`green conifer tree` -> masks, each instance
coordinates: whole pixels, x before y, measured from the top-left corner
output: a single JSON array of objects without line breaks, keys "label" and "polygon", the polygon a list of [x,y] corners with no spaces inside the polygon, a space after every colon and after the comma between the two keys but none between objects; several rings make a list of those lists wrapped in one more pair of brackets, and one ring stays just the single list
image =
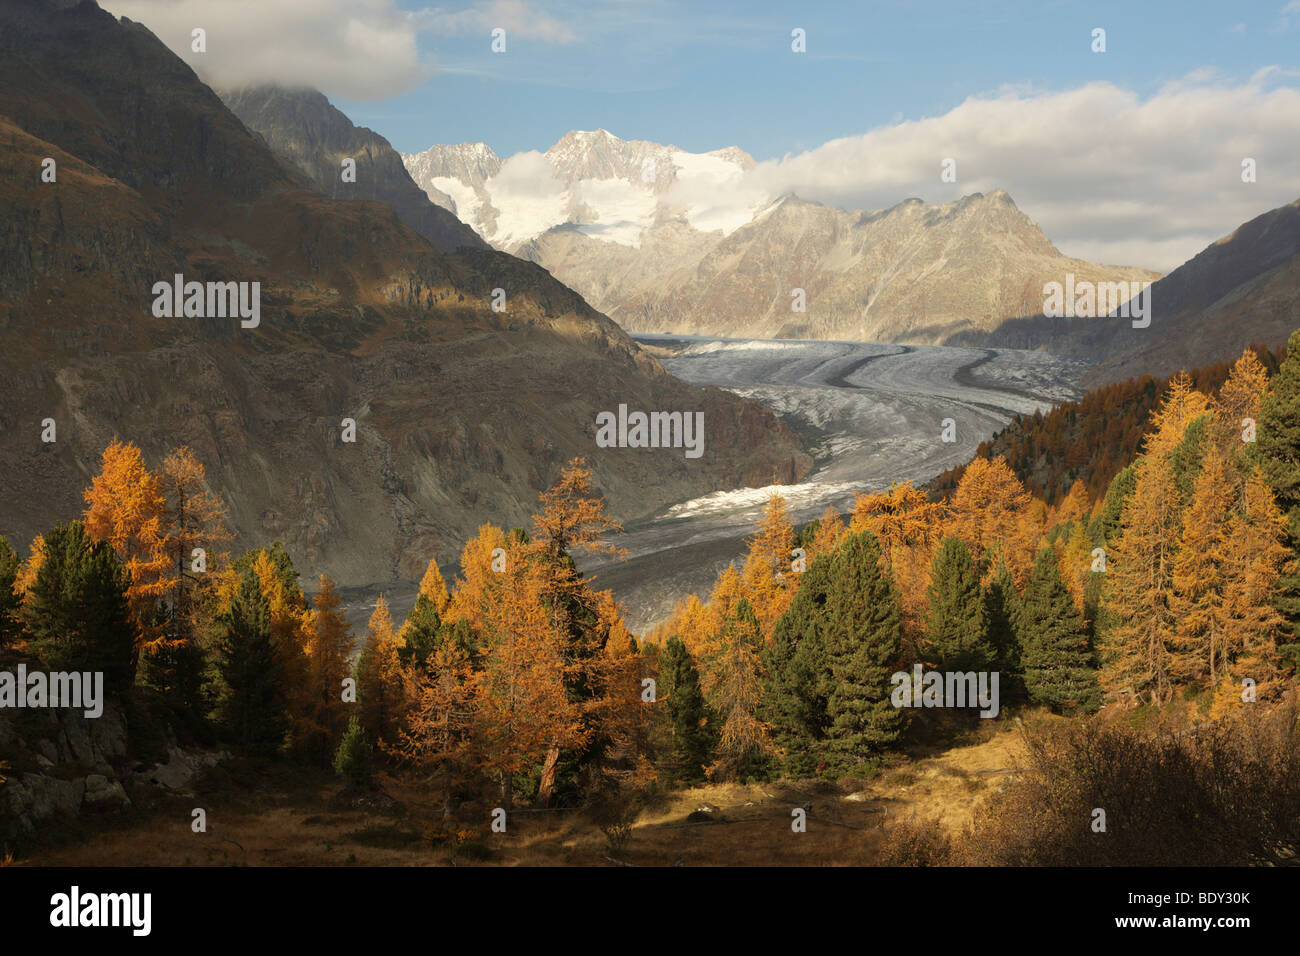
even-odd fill
[{"label": "green conifer tree", "polygon": [[279,683],[279,670],[271,636],[270,608],[253,571],[245,570],[230,607],[221,619],[221,633],[218,639],[218,667],[227,690],[221,702],[222,723],[236,746],[248,753],[263,756],[275,754],[283,744],[288,725],[285,703]]},{"label": "green conifer tree", "polygon": [[902,633],[899,595],[889,570],[882,565],[879,542],[868,530],[849,536],[835,555],[827,604],[825,643],[831,675],[827,704],[829,723],[826,738],[826,756],[835,769],[848,770],[898,741],[903,729],[903,715],[892,705],[890,678],[900,653]]},{"label": "green conifer tree", "polygon": [[1110,482],[1104,497],[1102,510],[1089,526],[1089,537],[1095,545],[1104,545],[1115,540],[1120,530],[1123,506],[1136,487],[1136,474],[1131,464],[1121,469]]},{"label": "green conifer tree", "polygon": [[1021,657],[1026,688],[1031,702],[1043,704],[1058,712],[1086,711],[1095,709],[1100,700],[1100,691],[1088,644],[1087,629],[1061,576],[1055,551],[1049,546],[1041,550],[1024,594],[1015,628],[1021,642]]},{"label": "green conifer tree", "polygon": [[999,694],[1002,702],[1025,700],[1024,676],[1020,654],[1020,642],[1014,626],[1020,614],[1021,599],[1013,578],[1004,561],[999,560],[992,578],[984,593],[984,604],[990,643],[994,652],[994,667],[999,673]]},{"label": "green conifer tree", "polygon": [[21,632],[21,623],[20,619],[21,599],[14,587],[21,564],[19,557],[4,537],[0,537],[0,653],[15,641]]},{"label": "green conifer tree", "polygon": [[333,765],[336,772],[345,778],[353,788],[369,788],[373,778],[373,747],[366,738],[358,716],[352,715],[335,756]]},{"label": "green conifer tree", "polygon": [[106,690],[114,694],[125,694],[133,683],[136,664],[136,633],[127,602],[128,573],[107,542],[92,542],[81,521],[59,526],[45,536],[44,559],[23,605],[23,621],[37,655],[48,670],[103,672]]},{"label": "green conifer tree", "polygon": [[939,670],[961,672],[990,670],[996,655],[989,639],[988,616],[980,585],[980,575],[966,544],[954,535],[943,540],[933,560],[931,578],[927,590],[927,621],[925,634],[928,654]]},{"label": "green conifer tree", "polygon": [[427,659],[437,648],[443,627],[443,623],[434,602],[425,594],[420,594],[408,615],[399,635],[402,642],[398,652],[402,665],[413,673],[422,673]]},{"label": "green conifer tree", "polygon": [[694,784],[705,778],[704,770],[712,761],[713,734],[708,712],[701,689],[698,671],[683,642],[675,634],[665,644],[659,658],[659,677],[658,698],[662,703],[668,741],[662,764],[665,780],[668,784]]},{"label": "green conifer tree", "polygon": [[1273,491],[1277,505],[1288,519],[1286,544],[1296,562],[1280,581],[1275,606],[1284,619],[1287,632],[1279,641],[1279,651],[1300,669],[1300,329],[1290,337],[1285,358],[1270,381],[1269,390],[1261,403],[1252,455]]},{"label": "green conifer tree", "polygon": [[830,674],[823,633],[826,625],[826,605],[833,564],[833,554],[818,555],[801,576],[796,594],[787,610],[775,623],[771,642],[765,650],[768,677],[762,708],[763,718],[772,727],[774,740],[782,754],[782,766],[788,775],[795,778],[811,776],[816,772],[828,723],[827,702]]}]

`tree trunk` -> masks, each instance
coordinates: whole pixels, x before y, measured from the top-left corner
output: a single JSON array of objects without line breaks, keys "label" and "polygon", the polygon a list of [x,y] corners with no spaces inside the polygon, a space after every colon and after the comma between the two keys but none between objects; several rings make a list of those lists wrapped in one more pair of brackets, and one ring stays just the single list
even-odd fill
[{"label": "tree trunk", "polygon": [[549,807],[554,785],[554,778],[560,754],[560,749],[558,745],[553,743],[547,754],[539,786],[538,800],[541,807]]}]

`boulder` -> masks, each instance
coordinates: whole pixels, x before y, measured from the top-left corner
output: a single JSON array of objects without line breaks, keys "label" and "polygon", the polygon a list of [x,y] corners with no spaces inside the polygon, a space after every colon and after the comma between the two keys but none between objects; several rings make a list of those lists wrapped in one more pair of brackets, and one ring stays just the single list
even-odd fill
[{"label": "boulder", "polygon": [[84,781],[85,788],[82,803],[82,811],[105,812],[118,812],[129,808],[132,804],[121,783],[115,779],[111,780],[100,774],[90,774]]}]

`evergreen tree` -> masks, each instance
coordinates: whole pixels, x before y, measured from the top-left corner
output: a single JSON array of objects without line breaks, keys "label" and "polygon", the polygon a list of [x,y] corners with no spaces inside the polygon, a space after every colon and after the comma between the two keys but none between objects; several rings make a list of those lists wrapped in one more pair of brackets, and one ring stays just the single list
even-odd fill
[{"label": "evergreen tree", "polygon": [[222,633],[218,641],[218,668],[228,690],[220,705],[222,722],[233,742],[247,753],[262,756],[274,755],[282,746],[288,727],[286,708],[280,686],[280,675],[272,640],[269,605],[254,572],[250,569],[244,572],[228,609],[221,619]]},{"label": "evergreen tree", "polygon": [[1117,473],[1108,486],[1101,511],[1089,526],[1089,536],[1094,544],[1103,546],[1114,541],[1118,536],[1123,508],[1125,503],[1136,487],[1136,474],[1132,465],[1127,465]]},{"label": "evergreen tree", "polygon": [[402,665],[415,675],[421,673],[427,659],[437,648],[443,624],[434,600],[421,592],[407,617],[399,635],[401,643],[398,652]]},{"label": "evergreen tree", "polygon": [[1279,582],[1275,606],[1284,619],[1286,632],[1278,648],[1300,669],[1300,329],[1290,336],[1286,356],[1271,381],[1269,390],[1261,403],[1252,455],[1272,490],[1276,504],[1287,520],[1285,544],[1295,562]]},{"label": "evergreen tree", "polygon": [[17,592],[16,584],[21,565],[20,559],[4,537],[0,537],[0,653],[15,641],[21,632],[20,612],[21,606],[21,595]]},{"label": "evergreen tree", "polygon": [[367,739],[357,716],[353,715],[350,719],[342,740],[335,755],[333,765],[336,772],[345,778],[352,787],[364,789],[370,787],[373,776],[373,765],[374,755],[373,748]]},{"label": "evergreen tree", "polygon": [[793,601],[774,627],[772,640],[766,651],[768,679],[763,701],[762,716],[772,726],[774,739],[783,754],[782,763],[787,774],[794,778],[810,776],[816,772],[821,748],[828,724],[826,697],[830,678],[823,631],[826,625],[826,608],[834,552],[815,557],[802,576]]},{"label": "evergreen tree", "polygon": [[999,673],[999,694],[1004,701],[1023,700],[1026,695],[1020,653],[1020,643],[1014,624],[1019,619],[1021,599],[1006,563],[999,560],[995,572],[984,593],[984,607],[990,644],[994,654],[994,665]]},{"label": "evergreen tree", "polygon": [[1030,701],[1046,705],[1058,712],[1088,711],[1096,708],[1100,696],[1088,646],[1086,626],[1060,574],[1059,563],[1054,549],[1048,546],[1041,550],[1024,594],[1015,628],[1020,638],[1025,683]]},{"label": "evergreen tree", "polygon": [[898,593],[888,569],[883,568],[879,543],[873,534],[865,531],[850,535],[835,556],[827,605],[825,643],[831,674],[827,705],[829,722],[826,738],[828,761],[838,769],[849,769],[899,740],[903,727],[903,716],[892,704],[890,678],[900,652],[902,633]]},{"label": "evergreen tree", "polygon": [[950,536],[944,539],[933,560],[931,578],[927,590],[927,623],[925,635],[928,646],[927,651],[937,669],[945,671],[963,672],[988,670],[996,656],[989,640],[987,612],[981,591],[978,570],[965,543],[956,537]]},{"label": "evergreen tree", "polygon": [[712,734],[708,712],[700,686],[699,674],[683,642],[675,634],[665,644],[659,658],[659,699],[662,705],[669,741],[662,765],[666,782],[670,784],[692,784],[704,781],[704,770],[712,761]]},{"label": "evergreen tree", "polygon": [[129,574],[107,541],[93,542],[80,521],[59,526],[44,537],[43,560],[23,603],[23,621],[37,655],[48,670],[103,672],[107,691],[116,694],[126,693],[135,678],[137,632],[128,597]]},{"label": "evergreen tree", "polygon": [[1170,465],[1179,500],[1185,505],[1192,499],[1194,484],[1201,468],[1207,445],[1210,444],[1208,434],[1212,420],[1212,414],[1203,413],[1195,418],[1188,424],[1182,440],[1174,450],[1170,458]]}]

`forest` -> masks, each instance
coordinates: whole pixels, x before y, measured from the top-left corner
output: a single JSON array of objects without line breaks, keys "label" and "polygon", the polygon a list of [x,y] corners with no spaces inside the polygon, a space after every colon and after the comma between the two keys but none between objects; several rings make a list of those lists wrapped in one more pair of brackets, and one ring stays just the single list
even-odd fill
[{"label": "forest", "polygon": [[[450,588],[431,559],[413,609],[399,624],[381,595],[363,634],[351,634],[334,583],[324,575],[307,590],[282,545],[235,552],[222,505],[194,454],[182,446],[153,466],[130,441],[113,440],[85,494],[85,512],[32,541],[26,559],[0,538],[0,661],[59,671],[98,671],[129,714],[134,747],[145,753],[169,732],[185,743],[225,746],[257,766],[292,764],[334,773],[350,793],[374,792],[397,778],[421,789],[435,809],[424,822],[424,840],[447,847],[473,843],[518,809],[579,808],[621,849],[656,794],[727,782],[872,780],[917,746],[956,740],[982,722],[973,710],[937,721],[891,702],[891,674],[918,666],[943,672],[997,672],[1003,724],[1025,722],[1029,768],[977,809],[976,825],[958,839],[922,818],[899,822],[885,838],[879,863],[1256,862],[1294,859],[1300,793],[1295,701],[1300,646],[1300,332],[1275,370],[1249,349],[1218,379],[1179,374],[1160,388],[1131,457],[1107,447],[1104,489],[1083,476],[1048,501],[1001,456],[974,458],[939,501],[907,482],[858,496],[852,511],[795,528],[781,494],[772,494],[742,558],[720,574],[707,597],[690,597],[648,635],[631,634],[611,593],[578,572],[574,555],[617,548],[617,531],[584,461],[569,462],[525,529],[483,525],[464,547]],[[1088,813],[1112,806],[1125,842],[1088,842]]]}]

